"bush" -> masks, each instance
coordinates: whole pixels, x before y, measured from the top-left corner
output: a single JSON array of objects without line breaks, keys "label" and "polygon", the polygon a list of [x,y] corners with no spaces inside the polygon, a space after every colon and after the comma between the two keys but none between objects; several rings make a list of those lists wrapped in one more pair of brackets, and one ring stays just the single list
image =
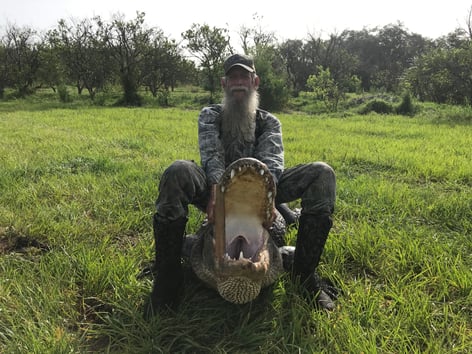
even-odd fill
[{"label": "bush", "polygon": [[283,80],[275,78],[272,74],[264,78],[264,80],[259,89],[260,99],[260,106],[264,109],[270,111],[280,111],[287,105],[289,97],[289,93]]},{"label": "bush", "polygon": [[375,112],[381,114],[389,114],[393,112],[394,110],[391,104],[387,103],[386,101],[380,100],[373,100],[369,102],[360,110],[360,114],[367,114],[371,112]]},{"label": "bush", "polygon": [[416,109],[412,102],[412,101],[411,97],[409,93],[405,93],[400,104],[396,109],[396,113],[398,114],[412,116],[416,113]]},{"label": "bush", "polygon": [[72,101],[72,97],[71,97],[67,87],[66,85],[59,85],[57,89],[57,91],[60,102],[67,103],[71,102]]}]

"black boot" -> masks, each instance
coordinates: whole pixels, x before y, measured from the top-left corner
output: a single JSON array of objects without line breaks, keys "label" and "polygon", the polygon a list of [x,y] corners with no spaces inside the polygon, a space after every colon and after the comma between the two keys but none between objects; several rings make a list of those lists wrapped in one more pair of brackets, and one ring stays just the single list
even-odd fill
[{"label": "black boot", "polygon": [[174,221],[166,222],[158,221],[157,214],[155,214],[153,220],[156,259],[153,272],[155,275],[150,301],[145,310],[145,317],[150,317],[158,311],[167,307],[171,308],[177,306],[179,295],[183,281],[183,275],[181,259],[181,253],[185,229],[187,218],[181,218]]},{"label": "black boot", "polygon": [[334,303],[328,294],[323,289],[323,284],[321,279],[315,271],[318,265],[330,230],[332,226],[332,218],[328,215],[322,215],[318,216],[302,214],[299,219],[299,225],[293,267],[293,274],[295,277],[309,294],[317,294],[317,303],[321,308],[331,310],[335,308]]}]

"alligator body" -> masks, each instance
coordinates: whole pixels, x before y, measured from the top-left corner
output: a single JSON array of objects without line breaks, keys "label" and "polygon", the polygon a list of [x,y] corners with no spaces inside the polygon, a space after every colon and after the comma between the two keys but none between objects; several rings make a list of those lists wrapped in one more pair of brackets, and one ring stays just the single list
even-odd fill
[{"label": "alligator body", "polygon": [[214,289],[226,300],[233,303],[242,304],[254,300],[263,288],[273,283],[284,271],[284,259],[293,256],[294,247],[282,246],[287,223],[277,211],[274,221],[274,205],[276,190],[274,181],[265,164],[253,158],[244,158],[236,161],[228,167],[221,179],[217,192],[214,224],[204,223],[195,235],[187,236],[183,253],[189,253],[190,262],[193,270],[200,279]]}]

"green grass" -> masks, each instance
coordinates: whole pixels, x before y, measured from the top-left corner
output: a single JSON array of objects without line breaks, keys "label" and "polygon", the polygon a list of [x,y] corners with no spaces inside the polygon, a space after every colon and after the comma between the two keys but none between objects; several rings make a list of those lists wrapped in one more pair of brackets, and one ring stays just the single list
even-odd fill
[{"label": "green grass", "polygon": [[[138,109],[90,107],[84,103],[61,104],[28,100],[0,102],[0,353],[80,353],[88,351],[118,353],[218,352],[303,353],[319,352],[334,353],[468,353],[472,347],[472,155],[472,129],[463,112],[454,107],[428,106],[416,117],[370,115],[360,116],[350,112],[330,115],[279,114],[283,127],[287,166],[323,159],[337,170],[338,196],[335,223],[322,258],[321,273],[335,282],[343,290],[336,312],[327,313],[316,310],[299,296],[296,288],[285,275],[253,303],[241,306],[229,304],[198,282],[190,272],[186,273],[186,288],[179,312],[146,322],[142,317],[143,306],[152,284],[151,279],[137,276],[154,256],[151,220],[159,179],[165,168],[175,159],[193,159],[199,162],[196,124],[198,110],[147,107]],[[204,217],[192,208],[187,232],[194,232]]]}]

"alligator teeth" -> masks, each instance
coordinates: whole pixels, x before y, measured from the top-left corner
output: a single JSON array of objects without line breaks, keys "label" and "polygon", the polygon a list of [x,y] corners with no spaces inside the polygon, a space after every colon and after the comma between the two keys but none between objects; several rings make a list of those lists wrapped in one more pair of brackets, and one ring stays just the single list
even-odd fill
[{"label": "alligator teeth", "polygon": [[225,261],[234,261],[247,259],[245,260],[251,260],[251,258],[245,258],[243,253],[241,250],[239,257],[240,258],[234,258],[230,257],[228,253],[225,253],[223,257]]},{"label": "alligator teeth", "polygon": [[271,199],[273,194],[272,191],[269,191],[267,195],[269,200]]},{"label": "alligator teeth", "polygon": [[235,171],[233,168],[230,173],[230,178],[232,179],[235,175]]},{"label": "alligator teeth", "polygon": [[225,189],[225,187],[223,186],[221,186],[221,192],[224,193]]},{"label": "alligator teeth", "polygon": [[264,175],[265,171],[262,169],[258,172],[260,172],[260,175]]}]

